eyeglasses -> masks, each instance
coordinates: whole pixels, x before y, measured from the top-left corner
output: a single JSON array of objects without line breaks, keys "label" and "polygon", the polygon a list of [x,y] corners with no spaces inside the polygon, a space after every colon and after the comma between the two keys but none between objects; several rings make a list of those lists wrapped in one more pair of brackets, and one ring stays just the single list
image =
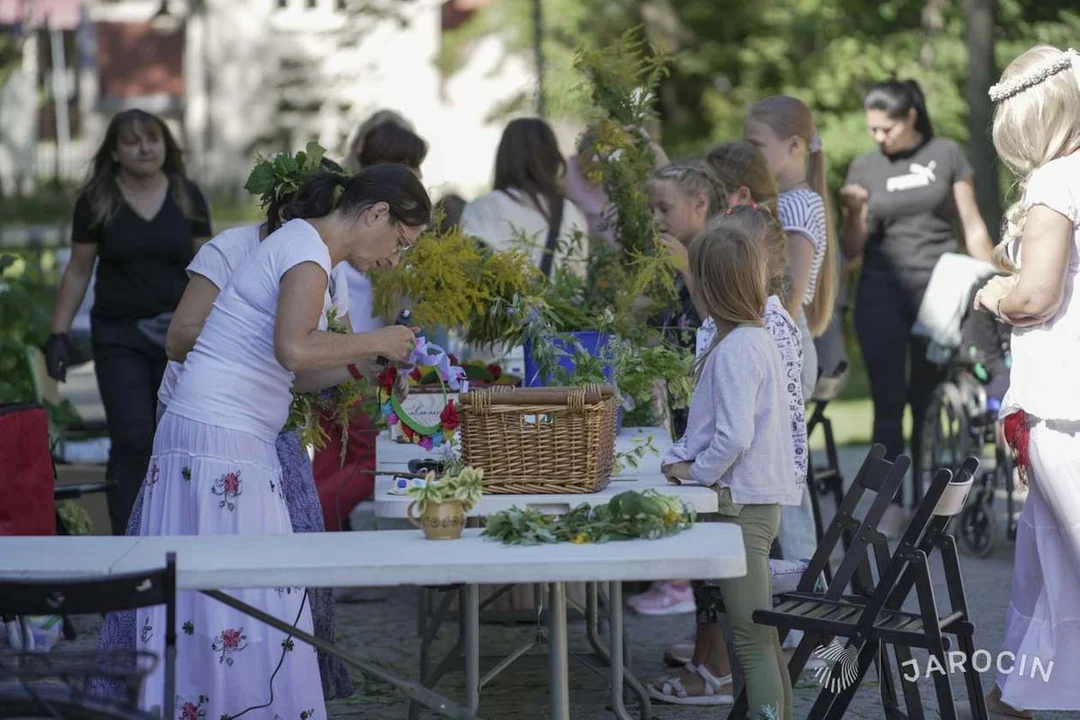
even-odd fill
[{"label": "eyeglasses", "polygon": [[401,223],[395,220],[394,223],[396,230],[396,238],[399,251],[403,252],[411,247],[415,241],[415,238],[410,238],[407,233],[405,226]]}]

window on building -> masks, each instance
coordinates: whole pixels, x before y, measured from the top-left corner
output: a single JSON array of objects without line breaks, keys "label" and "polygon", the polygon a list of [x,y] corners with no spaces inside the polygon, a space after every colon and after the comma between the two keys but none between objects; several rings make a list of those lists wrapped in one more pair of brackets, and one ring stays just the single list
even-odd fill
[{"label": "window on building", "polygon": [[278,10],[279,9],[287,9],[289,5],[289,0],[276,0]]},{"label": "window on building", "polygon": [[318,0],[306,0],[306,9],[317,9],[319,2]]}]

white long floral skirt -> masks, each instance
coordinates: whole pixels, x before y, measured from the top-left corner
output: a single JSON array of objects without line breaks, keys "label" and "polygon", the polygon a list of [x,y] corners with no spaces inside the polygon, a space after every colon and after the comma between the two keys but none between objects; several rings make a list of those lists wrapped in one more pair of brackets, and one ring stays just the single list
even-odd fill
[{"label": "white long floral skirt", "polygon": [[[241,716],[250,720],[322,720],[326,713],[315,649],[197,592],[183,591],[177,597],[176,719],[182,720],[227,720]],[[140,535],[238,535],[293,534],[281,486],[281,472],[274,443],[267,443],[249,433],[198,423],[167,411],[157,429],[146,484]],[[264,589],[220,589],[225,592],[306,632],[313,632],[310,611],[303,588],[281,587]],[[139,646],[163,658],[165,608],[140,609],[136,618]],[[144,685],[141,705],[148,710],[161,705],[164,691],[164,662],[160,663]],[[221,538],[221,552],[228,553],[229,537]]]},{"label": "white long floral skirt", "polygon": [[1012,653],[1012,657],[998,658],[997,684],[1001,688],[1003,701],[1017,708],[1032,710],[1080,710],[1080,601],[1080,431],[1080,424],[1075,424],[1067,431],[1053,429],[1041,422],[1031,429],[1029,444],[1030,462],[1029,478],[1030,488],[1018,525],[1013,580],[1002,651]]}]

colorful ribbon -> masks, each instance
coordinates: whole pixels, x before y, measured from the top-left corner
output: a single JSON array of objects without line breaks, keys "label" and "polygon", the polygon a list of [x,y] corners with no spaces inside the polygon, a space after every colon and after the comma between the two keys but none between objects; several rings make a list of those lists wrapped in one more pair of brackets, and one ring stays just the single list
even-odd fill
[{"label": "colorful ribbon", "polygon": [[441,379],[453,392],[468,392],[468,383],[466,379],[466,374],[463,368],[451,364],[449,354],[439,346],[433,343],[429,343],[422,335],[416,338],[416,345],[406,362],[412,366],[433,367]]}]

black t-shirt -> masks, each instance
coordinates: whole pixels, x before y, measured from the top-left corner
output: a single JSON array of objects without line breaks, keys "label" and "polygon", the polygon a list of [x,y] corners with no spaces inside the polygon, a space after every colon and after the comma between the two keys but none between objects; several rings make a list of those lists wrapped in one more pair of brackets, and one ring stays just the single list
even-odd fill
[{"label": "black t-shirt", "polygon": [[170,191],[156,216],[149,221],[141,217],[125,201],[106,224],[96,223],[88,200],[83,194],[76,200],[72,231],[72,243],[97,243],[99,260],[95,290],[95,300],[91,315],[94,320],[133,320],[147,318],[175,310],[187,285],[186,267],[194,256],[194,238],[211,237],[210,218],[207,203],[197,186],[185,180],[194,219],[186,217]]},{"label": "black t-shirt", "polygon": [[869,193],[868,237],[864,257],[864,269],[896,273],[929,273],[943,253],[957,251],[956,234],[958,219],[952,185],[972,177],[972,168],[958,145],[947,139],[933,138],[913,150],[889,157],[878,149],[857,159],[850,166],[846,182],[862,185]]}]

